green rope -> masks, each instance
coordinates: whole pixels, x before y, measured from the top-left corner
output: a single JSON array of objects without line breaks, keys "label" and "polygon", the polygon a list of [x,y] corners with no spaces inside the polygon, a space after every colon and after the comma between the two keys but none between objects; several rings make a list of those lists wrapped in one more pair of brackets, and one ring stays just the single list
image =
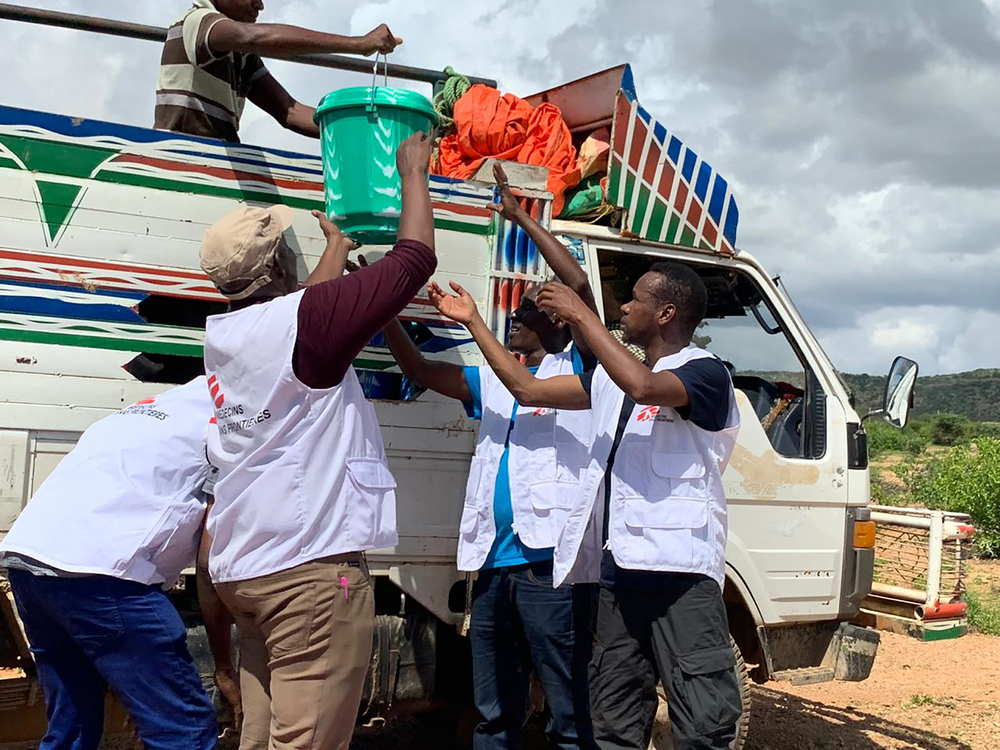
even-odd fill
[{"label": "green rope", "polygon": [[444,71],[447,77],[442,88],[433,98],[433,106],[439,117],[439,135],[443,136],[455,131],[454,108],[456,103],[471,87],[471,83],[467,77],[456,72],[452,67],[448,66]]}]

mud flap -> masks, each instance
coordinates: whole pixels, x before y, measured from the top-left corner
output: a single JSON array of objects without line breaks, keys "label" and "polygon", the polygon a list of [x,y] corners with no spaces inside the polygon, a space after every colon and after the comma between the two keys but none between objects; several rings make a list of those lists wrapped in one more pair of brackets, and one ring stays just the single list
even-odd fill
[{"label": "mud flap", "polygon": [[869,677],[880,643],[880,634],[876,631],[841,622],[831,645],[835,657],[834,664],[835,674],[833,679],[845,681],[863,681]]}]

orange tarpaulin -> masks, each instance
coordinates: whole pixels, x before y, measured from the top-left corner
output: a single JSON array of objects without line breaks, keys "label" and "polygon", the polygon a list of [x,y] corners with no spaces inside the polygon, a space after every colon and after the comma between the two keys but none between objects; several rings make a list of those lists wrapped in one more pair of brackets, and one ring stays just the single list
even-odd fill
[{"label": "orange tarpaulin", "polygon": [[433,168],[434,174],[463,179],[470,178],[487,158],[492,158],[548,167],[550,171],[547,186],[554,196],[553,216],[558,216],[563,207],[565,191],[579,183],[580,175],[576,167],[577,153],[572,143],[570,132],[559,109],[550,103],[544,103],[534,109],[526,102],[511,94],[502,95],[495,89],[477,83],[456,102],[454,112],[457,131],[441,140],[438,161]]}]

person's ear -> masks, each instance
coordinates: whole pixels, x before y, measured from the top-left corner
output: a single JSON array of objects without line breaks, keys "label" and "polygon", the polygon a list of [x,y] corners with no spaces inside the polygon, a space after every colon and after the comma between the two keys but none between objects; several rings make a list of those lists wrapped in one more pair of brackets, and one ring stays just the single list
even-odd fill
[{"label": "person's ear", "polygon": [[661,306],[658,318],[658,324],[662,326],[667,324],[676,318],[676,308],[674,304],[670,303]]}]

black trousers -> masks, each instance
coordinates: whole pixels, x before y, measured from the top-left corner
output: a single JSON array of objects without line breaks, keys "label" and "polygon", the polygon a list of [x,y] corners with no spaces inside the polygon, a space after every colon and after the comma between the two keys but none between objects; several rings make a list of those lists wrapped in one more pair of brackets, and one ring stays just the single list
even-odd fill
[{"label": "black trousers", "polygon": [[590,673],[591,699],[595,738],[601,750],[648,749],[658,702],[656,686],[660,680],[666,689],[675,750],[729,750],[741,712],[740,690],[735,670],[735,659],[730,643],[726,613],[718,583],[704,575],[664,573],[640,589],[600,589],[594,648]]}]

